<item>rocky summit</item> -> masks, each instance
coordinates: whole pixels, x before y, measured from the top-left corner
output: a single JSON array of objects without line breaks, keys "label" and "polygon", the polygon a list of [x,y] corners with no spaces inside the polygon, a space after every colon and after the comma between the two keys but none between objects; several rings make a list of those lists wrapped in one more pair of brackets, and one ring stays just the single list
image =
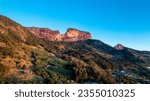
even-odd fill
[{"label": "rocky summit", "polygon": [[114,48],[118,50],[123,50],[124,48],[125,47],[121,44],[117,44]]},{"label": "rocky summit", "polygon": [[69,28],[65,34],[60,34],[60,32],[58,31],[54,31],[50,29],[46,28],[31,27],[26,28],[37,37],[40,38],[41,38],[52,41],[59,41],[72,42],[82,40],[92,39],[92,37],[90,33],[88,32],[81,31],[73,28]]},{"label": "rocky summit", "polygon": [[90,33],[88,32],[78,30],[73,28],[69,28],[65,34],[63,35],[62,36],[62,40],[65,41],[70,42],[82,40],[92,39],[92,37]]},{"label": "rocky summit", "polygon": [[119,43],[115,48],[99,40],[90,39],[92,38],[90,33],[72,28],[69,28],[66,33],[62,34],[58,31],[54,31],[47,28],[29,27],[31,28],[25,27],[14,21],[5,16],[0,16],[0,83],[5,84],[51,84],[87,84],[91,83],[104,84],[135,84],[139,83],[146,84],[150,84],[150,51],[141,51],[126,47],[120,44]]}]

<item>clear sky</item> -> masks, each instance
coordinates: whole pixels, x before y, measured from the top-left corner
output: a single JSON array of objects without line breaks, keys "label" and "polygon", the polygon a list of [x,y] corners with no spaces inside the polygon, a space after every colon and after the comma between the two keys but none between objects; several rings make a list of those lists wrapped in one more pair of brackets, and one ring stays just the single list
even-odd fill
[{"label": "clear sky", "polygon": [[129,47],[140,50],[150,50],[150,1],[148,0],[0,0],[0,14],[3,15],[7,16],[25,26],[29,26],[46,27],[56,30],[60,30],[61,34],[65,32],[67,28],[75,28],[86,31],[89,31],[92,35],[94,39],[98,39],[112,46],[117,45],[115,44],[120,43],[128,47]]}]

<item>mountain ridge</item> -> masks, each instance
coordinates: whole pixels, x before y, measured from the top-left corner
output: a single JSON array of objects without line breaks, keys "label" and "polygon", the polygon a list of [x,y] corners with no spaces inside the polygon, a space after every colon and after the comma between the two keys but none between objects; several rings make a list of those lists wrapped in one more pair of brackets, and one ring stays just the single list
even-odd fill
[{"label": "mountain ridge", "polygon": [[63,41],[68,42],[66,41],[70,42],[82,40],[92,39],[92,37],[90,33],[88,32],[78,30],[74,28],[68,28],[66,33],[64,34],[60,34],[60,33],[57,29],[57,31],[52,30],[48,28],[31,27],[30,27],[27,27],[27,29],[37,37],[52,41]]},{"label": "mountain ridge", "polygon": [[[39,84],[43,83],[50,84],[61,83],[65,84],[76,83],[92,83],[107,84],[124,83],[128,84],[137,83],[150,83],[150,70],[146,67],[150,67],[150,52],[146,51],[140,51],[125,47],[120,50],[118,50],[111,46],[106,44],[102,41],[96,40],[91,39],[91,36],[86,37],[82,36],[81,37],[76,37],[80,33],[90,34],[88,32],[80,31],[76,29],[74,30],[76,34],[70,34],[71,29],[65,33],[69,32],[69,36],[70,40],[64,38],[65,41],[52,41],[46,38],[37,37],[33,32],[29,31],[29,29],[4,16],[0,16],[0,83],[37,83]],[[52,34],[57,36],[57,31],[52,32],[52,29],[49,33],[53,32]],[[50,29],[41,29],[47,32]],[[78,38],[83,40],[77,40]]]}]

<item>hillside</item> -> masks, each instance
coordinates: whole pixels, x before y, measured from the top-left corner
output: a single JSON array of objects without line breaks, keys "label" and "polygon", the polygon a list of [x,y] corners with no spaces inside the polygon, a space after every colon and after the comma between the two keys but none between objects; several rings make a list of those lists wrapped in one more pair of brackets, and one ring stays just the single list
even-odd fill
[{"label": "hillside", "polygon": [[140,51],[125,47],[121,45],[114,47],[112,47],[98,40],[93,40],[91,34],[87,32],[69,28],[65,34],[60,34],[59,31],[55,31],[45,28],[37,28],[25,27],[8,18],[4,16],[0,16],[0,83],[38,83],[54,84],[54,83],[58,84],[63,83],[67,84],[74,83],[98,83],[102,84],[107,83],[105,84],[116,83],[125,83],[129,84],[134,83],[150,83],[150,69],[146,67],[150,67],[150,52],[146,51]]}]

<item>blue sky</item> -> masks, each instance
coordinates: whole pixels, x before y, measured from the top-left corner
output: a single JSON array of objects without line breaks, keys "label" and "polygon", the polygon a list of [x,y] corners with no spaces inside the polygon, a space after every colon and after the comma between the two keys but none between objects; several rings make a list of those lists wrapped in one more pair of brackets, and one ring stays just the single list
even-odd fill
[{"label": "blue sky", "polygon": [[92,35],[94,39],[98,39],[112,46],[117,45],[115,44],[120,43],[128,47],[131,47],[135,49],[142,50],[150,50],[150,5],[150,1],[148,0],[0,0],[0,14],[3,15],[7,16],[20,23],[25,26],[29,26],[46,27],[56,30],[60,30],[61,33],[64,33],[67,29],[68,28],[76,28],[82,30],[89,31]]}]

